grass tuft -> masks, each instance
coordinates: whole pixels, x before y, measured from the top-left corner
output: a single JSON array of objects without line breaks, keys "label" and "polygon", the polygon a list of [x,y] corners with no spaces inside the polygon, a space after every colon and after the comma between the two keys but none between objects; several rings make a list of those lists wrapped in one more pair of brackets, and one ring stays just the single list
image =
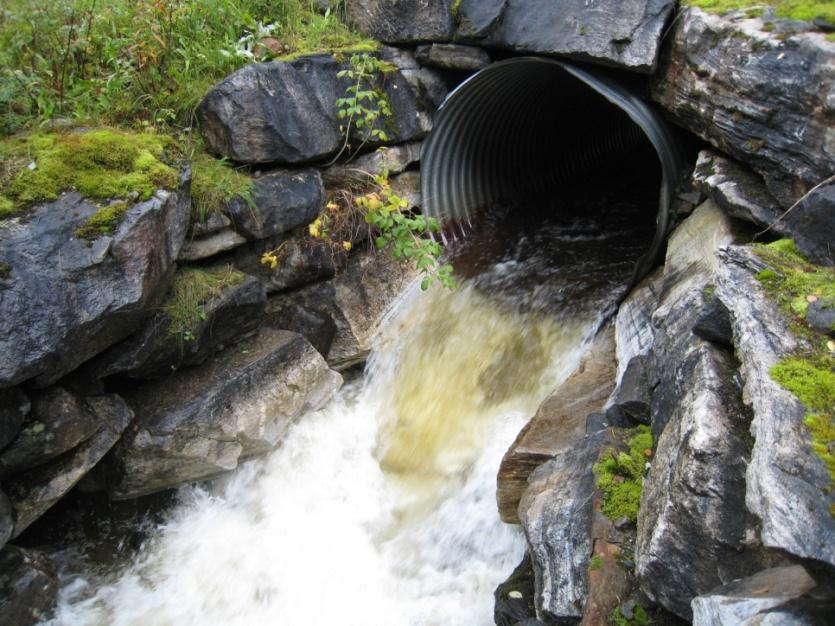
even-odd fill
[{"label": "grass tuft", "polygon": [[203,153],[197,155],[192,163],[192,184],[191,188],[193,217],[203,223],[210,214],[223,211],[230,200],[236,197],[241,197],[247,204],[251,205],[253,201],[251,195],[253,182],[252,178],[230,166],[225,160],[216,159],[207,154]]},{"label": "grass tuft", "polygon": [[168,329],[169,334],[185,341],[194,339],[194,331],[206,317],[203,305],[221,294],[224,289],[240,283],[244,280],[244,275],[231,267],[209,270],[186,268],[179,270],[175,277],[171,291],[162,309],[171,319]]}]

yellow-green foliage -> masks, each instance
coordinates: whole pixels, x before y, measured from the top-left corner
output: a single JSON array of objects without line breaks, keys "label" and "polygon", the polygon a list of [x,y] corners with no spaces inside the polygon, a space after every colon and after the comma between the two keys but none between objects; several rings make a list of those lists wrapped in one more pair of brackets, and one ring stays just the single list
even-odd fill
[{"label": "yellow-green foliage", "polygon": [[128,207],[127,202],[120,201],[101,208],[89,218],[85,224],[75,230],[76,237],[90,241],[102,236],[112,234],[123,219]]},{"label": "yellow-green foliage", "polygon": [[192,182],[191,186],[193,214],[195,218],[202,222],[211,213],[221,211],[232,198],[241,197],[248,204],[252,203],[251,192],[253,182],[250,177],[231,167],[223,160],[216,159],[206,154],[199,154],[192,163]]},{"label": "yellow-green foliage", "polygon": [[149,133],[131,133],[108,129],[99,129],[86,132],[36,134],[26,137],[16,137],[0,142],[0,182],[4,192],[0,199],[0,213],[7,215],[24,210],[32,204],[56,199],[60,192],[73,189],[90,199],[125,199],[136,193],[139,199],[148,199],[157,188],[174,188],[178,182],[178,174],[176,170],[162,162],[163,154],[170,141],[167,137]]},{"label": "yellow-green foliage", "polygon": [[631,620],[626,618],[621,612],[619,607],[615,607],[609,616],[609,623],[613,626],[648,626],[653,623],[646,611],[641,605],[636,605],[634,609],[634,614]]},{"label": "yellow-green foliage", "polygon": [[773,7],[777,16],[799,20],[811,20],[820,17],[831,23],[835,23],[835,2],[830,1],[816,2],[797,0],[686,0],[684,4],[698,7],[714,13],[724,13],[732,10],[743,9],[752,9],[758,5],[768,5]]},{"label": "yellow-green foliage", "polygon": [[593,470],[597,478],[596,484],[602,495],[602,512],[609,518],[613,520],[625,517],[634,523],[637,519],[643,482],[643,476],[647,455],[651,455],[652,447],[652,435],[649,427],[643,425],[636,428],[633,435],[627,440],[628,452],[611,453],[594,465]]},{"label": "yellow-green foliage", "polygon": [[603,563],[603,558],[599,555],[595,555],[590,559],[588,567],[588,571],[594,571],[598,570],[602,567]]},{"label": "yellow-green foliage", "polygon": [[163,310],[171,319],[168,328],[170,334],[184,340],[192,339],[194,330],[205,317],[203,305],[215,297],[219,296],[223,290],[244,280],[244,275],[230,266],[207,271],[195,268],[186,268],[179,270],[175,277],[171,292],[163,306]]},{"label": "yellow-green foliage", "polygon": [[[835,358],[827,337],[811,329],[805,322],[809,299],[813,297],[828,300],[835,299],[835,269],[811,264],[803,257],[792,240],[780,240],[770,244],[755,246],[756,252],[770,267],[760,272],[757,277],[771,298],[776,300],[791,319],[794,332],[808,340],[810,349],[783,359],[771,369],[770,374],[774,380],[797,397],[808,408],[805,423],[811,435],[811,447],[828,468],[831,479],[828,491],[835,489]],[[835,504],[829,510],[835,516]]]}]

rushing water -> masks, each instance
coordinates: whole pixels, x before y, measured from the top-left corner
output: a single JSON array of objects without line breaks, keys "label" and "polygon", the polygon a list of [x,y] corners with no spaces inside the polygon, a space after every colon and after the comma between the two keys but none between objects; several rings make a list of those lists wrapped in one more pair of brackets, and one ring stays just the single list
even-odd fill
[{"label": "rushing water", "polygon": [[[330,406],[301,418],[274,453],[212,483],[182,488],[174,505],[137,551],[103,565],[75,550],[53,553],[62,563],[63,588],[54,625],[207,625],[478,626],[492,624],[492,592],[522,558],[525,542],[519,529],[500,522],[495,503],[496,475],[501,457],[543,398],[575,368],[604,311],[625,286],[640,248],[629,228],[601,230],[601,224],[575,215],[560,223],[538,223],[535,229],[502,241],[474,238],[460,254],[461,267],[473,277],[456,291],[409,289],[382,328],[363,377],[346,385]],[[578,276],[587,289],[577,290]]]}]

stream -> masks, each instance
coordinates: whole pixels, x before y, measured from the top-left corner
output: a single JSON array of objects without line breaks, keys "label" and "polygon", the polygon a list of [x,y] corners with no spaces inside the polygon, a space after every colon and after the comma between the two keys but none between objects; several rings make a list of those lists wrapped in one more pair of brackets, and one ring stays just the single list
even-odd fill
[{"label": "stream", "polygon": [[123,541],[103,559],[92,538],[53,548],[51,554],[60,564],[63,588],[53,625],[237,625],[296,624],[358,626],[487,626],[493,623],[493,591],[522,559],[526,544],[520,528],[500,522],[495,502],[496,476],[501,458],[542,400],[577,367],[586,345],[630,281],[632,268],[653,225],[634,219],[636,203],[623,205],[604,227],[585,211],[567,212],[562,218],[509,225],[509,214],[498,218],[503,236],[474,234],[458,249],[455,263],[465,277],[459,289],[422,292],[414,285],[402,296],[382,326],[364,373],[347,383],[330,405],[297,421],[276,451],[216,481],[180,488],[160,517],[146,521],[139,546]]}]

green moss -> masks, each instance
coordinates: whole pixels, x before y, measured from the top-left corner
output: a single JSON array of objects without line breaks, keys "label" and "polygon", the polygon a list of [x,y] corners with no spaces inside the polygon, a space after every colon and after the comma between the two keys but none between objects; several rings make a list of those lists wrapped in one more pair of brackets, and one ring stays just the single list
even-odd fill
[{"label": "green moss", "polygon": [[[769,372],[776,382],[796,396],[808,408],[804,422],[810,434],[811,448],[827,467],[831,478],[826,492],[835,491],[835,357],[828,344],[828,337],[810,328],[805,321],[809,300],[813,298],[835,299],[835,269],[809,264],[792,240],[780,240],[767,245],[758,245],[754,248],[759,257],[770,266],[756,276],[769,296],[778,302],[791,321],[792,331],[807,340],[810,347],[781,360]],[[829,509],[835,517],[835,503]]]},{"label": "green moss", "polygon": [[451,7],[451,13],[454,19],[457,23],[460,19],[461,9],[462,0],[453,0]]},{"label": "green moss", "polygon": [[127,202],[121,201],[101,208],[88,219],[85,224],[75,230],[74,233],[77,238],[93,241],[99,237],[112,234],[122,221],[129,206]]},{"label": "green moss", "polygon": [[825,38],[829,42],[835,42],[835,32],[831,33],[828,33]]},{"label": "green moss", "polygon": [[9,215],[22,212],[32,204],[56,199],[61,192],[74,189],[89,199],[125,199],[136,194],[141,201],[147,199],[159,188],[173,189],[178,183],[178,174],[176,170],[162,162],[163,154],[171,142],[167,137],[149,133],[131,133],[108,129],[99,129],[78,133],[50,133],[11,138],[0,143],[0,184],[5,187],[4,196],[0,201],[0,215]]},{"label": "green moss", "polygon": [[811,21],[816,18],[822,18],[831,23],[835,23],[835,3],[828,1],[811,2],[804,0],[686,0],[683,4],[698,7],[710,12],[720,14],[739,9],[750,9],[758,5],[767,5],[773,8],[777,16],[791,19]]},{"label": "green moss", "polygon": [[343,41],[334,41],[326,45],[313,45],[300,43],[292,52],[276,56],[274,60],[285,61],[291,61],[307,55],[319,53],[325,53],[333,55],[337,61],[341,61],[357,53],[367,53],[379,51],[380,46],[380,42],[372,39],[365,39],[347,38]]},{"label": "green moss", "polygon": [[594,571],[598,570],[602,567],[603,563],[603,558],[599,555],[594,555],[590,560],[588,567],[588,571]]},{"label": "green moss", "polygon": [[614,520],[625,517],[633,522],[637,521],[638,512],[643,482],[644,469],[647,458],[652,452],[652,436],[650,428],[642,425],[635,429],[627,442],[628,452],[611,453],[594,465],[593,469],[597,479],[596,484],[602,495],[602,511],[609,519]]},{"label": "green moss", "polygon": [[168,333],[182,340],[193,339],[193,331],[205,317],[204,304],[221,294],[223,290],[244,280],[244,275],[230,266],[213,270],[205,270],[194,268],[186,268],[179,270],[175,277],[171,291],[162,309],[171,319],[168,328]]},{"label": "green moss", "polygon": [[4,262],[0,262],[0,280],[8,278],[12,272],[12,266],[8,263]]},{"label": "green moss", "polygon": [[621,612],[619,607],[615,607],[609,616],[608,621],[613,626],[650,626],[653,622],[644,608],[640,605],[636,605],[634,609],[634,614],[631,620],[626,618]]},{"label": "green moss", "polygon": [[229,166],[226,161],[213,158],[205,154],[201,154],[195,158],[192,164],[192,184],[191,188],[193,217],[202,222],[212,213],[222,211],[230,200],[236,197],[241,197],[249,204],[253,203],[251,193],[253,181],[250,177]]}]

